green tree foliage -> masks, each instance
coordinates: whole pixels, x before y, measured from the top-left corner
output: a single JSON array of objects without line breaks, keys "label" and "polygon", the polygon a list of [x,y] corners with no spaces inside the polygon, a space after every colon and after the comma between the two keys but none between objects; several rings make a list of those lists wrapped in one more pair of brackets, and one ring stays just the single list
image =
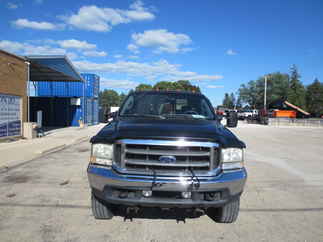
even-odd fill
[{"label": "green tree foliage", "polygon": [[152,85],[148,84],[141,84],[136,87],[136,91],[151,90],[153,89]]},{"label": "green tree foliage", "polygon": [[236,107],[237,109],[241,109],[242,107],[242,102],[240,96],[238,96],[236,103]]},{"label": "green tree foliage", "polygon": [[155,84],[153,88],[153,89],[158,90],[170,90],[187,91],[191,91],[200,93],[200,88],[197,86],[192,85],[189,81],[185,80],[180,80],[176,82],[174,82],[162,81]]},{"label": "green tree foliage", "polygon": [[307,85],[306,97],[307,111],[311,113],[312,115],[316,117],[320,117],[323,113],[323,83],[322,83],[317,79],[315,79],[313,83],[308,86]]},{"label": "green tree foliage", "polygon": [[121,105],[125,99],[127,95],[123,93],[122,92],[119,96],[119,106],[121,106]]},{"label": "green tree foliage", "polygon": [[291,75],[289,84],[288,95],[287,99],[289,102],[302,108],[305,108],[305,102],[306,92],[305,88],[301,82],[299,81],[300,76],[298,72],[297,68],[294,64],[291,68]]},{"label": "green tree foliage", "polygon": [[236,104],[236,99],[234,94],[232,92],[231,94],[225,93],[225,96],[223,100],[223,107],[231,109],[235,108]]},{"label": "green tree foliage", "polygon": [[[239,106],[246,105],[250,106],[252,108],[256,108],[261,109],[264,105],[264,96],[265,78],[264,76],[254,80],[249,81],[247,84],[242,84],[238,90],[238,94]],[[272,102],[278,99],[287,99],[289,82],[289,75],[277,72],[267,75],[267,104]]]},{"label": "green tree foliage", "polygon": [[109,90],[105,89],[104,91],[100,91],[99,96],[99,105],[105,108],[105,110],[106,110],[112,106],[119,106],[120,104],[120,99],[119,95],[116,91],[112,90]]}]

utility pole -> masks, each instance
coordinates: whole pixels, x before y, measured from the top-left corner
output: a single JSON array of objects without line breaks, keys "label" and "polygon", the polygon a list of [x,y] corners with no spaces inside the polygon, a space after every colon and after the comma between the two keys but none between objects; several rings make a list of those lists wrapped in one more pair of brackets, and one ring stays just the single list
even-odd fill
[{"label": "utility pole", "polygon": [[264,109],[266,112],[267,107],[266,109],[267,104],[267,100],[266,102],[267,96],[267,75],[265,75],[264,78],[265,82],[264,89]]}]

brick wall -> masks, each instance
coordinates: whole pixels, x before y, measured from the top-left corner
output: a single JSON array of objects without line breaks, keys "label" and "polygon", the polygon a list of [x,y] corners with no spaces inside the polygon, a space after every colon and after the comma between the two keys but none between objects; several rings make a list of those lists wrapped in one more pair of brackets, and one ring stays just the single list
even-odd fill
[{"label": "brick wall", "polygon": [[0,93],[5,94],[20,96],[22,99],[22,121],[25,122],[27,121],[27,99],[26,92],[27,78],[27,66],[24,59],[18,57],[14,55],[1,50],[0,51]]}]

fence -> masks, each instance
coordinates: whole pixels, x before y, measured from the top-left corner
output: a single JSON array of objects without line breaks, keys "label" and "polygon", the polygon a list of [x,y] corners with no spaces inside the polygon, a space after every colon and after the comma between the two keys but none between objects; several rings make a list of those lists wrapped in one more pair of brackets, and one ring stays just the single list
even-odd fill
[{"label": "fence", "polygon": [[317,127],[322,127],[323,129],[323,119],[304,119],[286,118],[269,118],[269,125],[272,126],[298,126]]}]

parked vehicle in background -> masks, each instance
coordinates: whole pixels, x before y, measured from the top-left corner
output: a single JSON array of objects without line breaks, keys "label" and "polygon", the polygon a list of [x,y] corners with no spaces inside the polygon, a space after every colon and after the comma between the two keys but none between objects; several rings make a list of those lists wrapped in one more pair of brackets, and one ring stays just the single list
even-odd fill
[{"label": "parked vehicle in background", "polygon": [[121,206],[131,207],[135,211],[142,207],[179,208],[203,210],[214,215],[215,221],[223,223],[232,223],[237,219],[240,205],[240,197],[243,191],[247,176],[244,166],[244,154],[245,144],[241,141],[229,130],[221,124],[208,99],[202,94],[187,92],[161,91],[137,91],[128,95],[114,119],[95,136],[91,140],[92,145],[90,162],[87,170],[91,191],[93,216],[98,219],[111,219],[117,209]]},{"label": "parked vehicle in background", "polygon": [[245,116],[243,110],[238,110],[237,112],[238,120],[244,120],[245,118]]},{"label": "parked vehicle in background", "polygon": [[227,108],[226,108],[222,106],[218,106],[216,110],[216,114],[223,117],[224,116],[226,115]]},{"label": "parked vehicle in background", "polygon": [[240,111],[238,116],[240,120],[244,120],[248,118],[251,118],[257,115],[258,115],[258,110],[256,109],[252,109],[248,110],[244,110]]}]

